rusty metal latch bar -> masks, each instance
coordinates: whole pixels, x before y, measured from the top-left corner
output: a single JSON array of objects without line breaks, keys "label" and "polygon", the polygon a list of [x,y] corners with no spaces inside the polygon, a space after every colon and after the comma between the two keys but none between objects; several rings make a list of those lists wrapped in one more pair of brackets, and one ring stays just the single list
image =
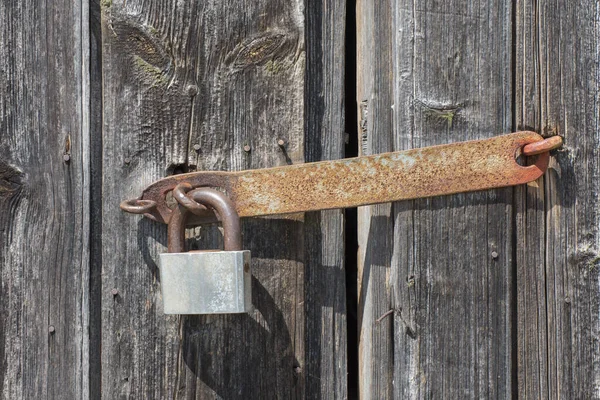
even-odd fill
[{"label": "rusty metal latch bar", "polygon": [[[180,202],[186,202],[185,195],[173,191],[178,184],[185,183],[187,189],[205,187],[217,188],[225,192],[232,201],[240,217],[249,217],[351,207],[503,187],[522,184],[535,180],[546,171],[549,161],[549,151],[563,145],[559,135],[546,139],[534,132],[523,131],[482,140],[470,141],[354,158],[262,169],[231,172],[207,171],[170,176],[149,185],[138,199],[124,201],[120,206],[124,211],[141,214],[157,222],[168,223],[173,213],[172,207],[178,203],[173,201],[169,207],[168,196],[175,198]],[[192,211],[196,217],[189,222],[196,223],[214,220],[214,214],[201,206]],[[532,157],[531,165],[520,165],[517,159],[521,155]]]}]

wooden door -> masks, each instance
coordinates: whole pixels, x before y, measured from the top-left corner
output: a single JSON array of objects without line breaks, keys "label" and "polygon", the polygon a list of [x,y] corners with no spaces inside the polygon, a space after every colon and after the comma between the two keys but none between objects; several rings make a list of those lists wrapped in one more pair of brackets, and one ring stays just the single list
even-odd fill
[{"label": "wooden door", "polygon": [[360,149],[367,154],[480,138],[517,130],[534,130],[546,136],[563,135],[566,145],[555,153],[546,175],[527,186],[368,207],[359,210],[359,346],[361,398],[600,398],[600,381],[598,337],[600,324],[598,187],[599,183],[599,35],[596,3],[589,1],[427,1],[419,2],[358,0],[357,12],[358,64],[358,104]]},{"label": "wooden door", "polygon": [[[4,399],[323,398],[600,398],[600,283],[599,146],[600,33],[597,3],[590,0],[558,1],[303,1],[299,0],[221,1],[98,0],[75,2],[25,0],[0,3],[0,393]],[[119,211],[120,200],[137,196],[145,186],[167,175],[200,170],[240,170],[340,158],[482,138],[522,129],[563,136],[566,145],[554,154],[546,175],[527,186],[365,207],[243,221],[244,246],[253,252],[253,314],[181,317],[163,315],[157,256],[166,249],[166,226]],[[215,225],[188,230],[190,248],[218,247],[222,236]]]},{"label": "wooden door", "polygon": [[[267,1],[253,2],[114,2],[102,4],[103,132],[103,234],[101,294],[102,355],[102,394],[108,398],[131,396],[135,398],[260,398],[314,397],[321,392],[344,399],[345,395],[346,358],[345,287],[343,257],[343,211],[336,211],[243,221],[244,246],[252,251],[254,314],[195,317],[163,316],[156,258],[166,245],[166,227],[114,211],[119,199],[136,196],[145,186],[168,174],[200,170],[240,170],[343,157],[344,126],[342,113],[344,2],[305,5],[300,1]],[[192,232],[200,248],[218,247],[220,235],[216,229],[203,228]],[[110,294],[115,287],[119,295]]]}]

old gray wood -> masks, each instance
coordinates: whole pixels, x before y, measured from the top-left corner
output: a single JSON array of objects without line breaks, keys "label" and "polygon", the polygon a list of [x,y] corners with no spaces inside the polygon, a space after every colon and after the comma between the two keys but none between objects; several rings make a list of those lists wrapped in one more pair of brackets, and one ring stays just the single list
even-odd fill
[{"label": "old gray wood", "polygon": [[[163,315],[156,257],[166,246],[166,227],[117,211],[120,200],[138,195],[145,185],[168,174],[197,170],[238,170],[341,157],[343,146],[343,99],[342,84],[344,9],[341,1],[321,15],[321,5],[305,5],[300,1],[265,1],[253,2],[102,1],[104,117],[103,138],[102,317],[102,398],[167,398],[344,398],[346,388],[345,301],[343,274],[343,220],[340,212],[244,220],[244,244],[253,254],[253,302],[257,310],[249,315],[181,317]],[[190,232],[190,246],[204,248],[219,244],[221,234],[213,227],[203,227]],[[305,14],[316,40],[305,43]]]},{"label": "old gray wood", "polygon": [[516,204],[517,212],[518,352],[518,393],[520,398],[566,398],[581,399],[600,398],[600,350],[597,343],[600,333],[600,287],[599,283],[600,213],[598,195],[600,187],[600,129],[598,125],[598,88],[600,84],[600,29],[598,25],[598,3],[590,0],[578,0],[567,2],[518,2],[516,12],[516,122],[519,127],[533,128],[545,135],[564,135],[565,147],[557,152],[544,179],[517,191]]},{"label": "old gray wood", "polygon": [[0,395],[3,399],[88,398],[89,374],[88,342],[90,210],[88,206],[90,191],[89,75],[87,71],[89,59],[88,8],[86,2],[26,1],[0,3],[0,317]]},{"label": "old gray wood", "polygon": [[[331,210],[318,213],[307,213],[305,217],[305,315],[306,326],[305,341],[305,399],[348,399],[347,337],[344,222],[344,210]],[[336,0],[327,2],[305,2],[306,46],[305,123],[304,150],[306,162],[344,158],[345,123],[344,119],[345,107],[344,100],[345,66],[346,0]]]},{"label": "old gray wood", "polygon": [[[403,398],[509,398],[514,391],[512,369],[515,362],[511,345],[515,305],[513,268],[514,264],[513,189],[506,189],[359,208],[359,323],[360,393],[362,399]],[[360,148],[363,155],[488,137],[512,130],[512,93],[511,89],[512,27],[511,2],[466,1],[425,2],[359,0],[357,10],[358,111]]]},{"label": "old gray wood", "polygon": [[[198,170],[236,170],[343,157],[344,141],[344,62],[345,2],[225,2],[100,0],[81,4],[29,1],[0,3],[0,391],[2,398],[348,398],[343,211],[333,211],[244,221],[244,244],[253,251],[255,313],[248,315],[179,318],[162,314],[156,257],[166,246],[165,227],[118,211],[121,199],[137,196],[144,186],[167,174]],[[600,389],[599,165],[598,93],[600,68],[597,4],[591,0],[522,2],[371,2],[357,1],[359,147],[363,155],[479,138],[519,129],[534,129],[546,135],[561,134],[566,140],[543,179],[523,187],[367,207],[359,209],[359,383],[362,398],[598,398]],[[190,248],[219,246],[221,233],[214,226],[189,230]]]}]

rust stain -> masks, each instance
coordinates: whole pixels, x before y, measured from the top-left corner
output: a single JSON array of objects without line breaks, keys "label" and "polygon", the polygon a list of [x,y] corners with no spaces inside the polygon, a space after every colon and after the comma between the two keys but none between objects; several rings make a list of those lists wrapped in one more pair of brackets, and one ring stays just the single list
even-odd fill
[{"label": "rust stain", "polygon": [[549,157],[542,155],[533,166],[521,166],[514,160],[518,149],[526,144],[542,139],[535,132],[526,132],[485,140],[459,143],[350,159],[260,170],[238,174],[234,181],[232,195],[241,216],[251,216],[349,207],[501,187],[525,183],[536,179],[545,171]]},{"label": "rust stain", "polygon": [[[496,188],[522,184],[533,181],[543,174],[548,166],[549,154],[545,152],[538,155],[534,165],[520,166],[516,160],[517,153],[526,145],[544,140],[538,133],[525,131],[495,137],[490,139],[450,144],[356,158],[235,172],[197,172],[169,177],[156,182],[145,190],[141,199],[156,201],[157,207],[145,216],[161,222],[168,222],[171,212],[165,201],[166,194],[181,182],[189,182],[193,187],[207,186],[220,188],[230,196],[239,215],[245,217],[294,213],[318,210],[342,208]],[[192,223],[214,218],[208,213],[197,217]]]}]

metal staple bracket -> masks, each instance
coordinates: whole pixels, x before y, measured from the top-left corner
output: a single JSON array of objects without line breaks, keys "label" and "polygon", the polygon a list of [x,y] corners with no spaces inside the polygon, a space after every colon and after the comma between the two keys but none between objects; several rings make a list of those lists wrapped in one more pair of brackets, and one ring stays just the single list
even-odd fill
[{"label": "metal staple bracket", "polygon": [[[215,221],[214,212],[196,204],[191,204],[185,192],[193,188],[204,187],[218,188],[228,195],[240,217],[249,217],[354,207],[373,204],[519,185],[535,180],[546,171],[549,161],[549,151],[562,146],[562,137],[556,136],[545,139],[535,132],[524,131],[494,137],[489,139],[463,142],[340,160],[301,164],[272,168],[230,172],[206,171],[170,176],[153,183],[145,189],[139,198],[122,202],[120,207],[126,212],[141,214],[157,222],[168,223],[173,212],[167,201],[169,193],[183,206],[188,208],[195,215],[188,223],[193,224]],[[520,155],[530,157],[529,165],[522,165],[517,161]]]}]

